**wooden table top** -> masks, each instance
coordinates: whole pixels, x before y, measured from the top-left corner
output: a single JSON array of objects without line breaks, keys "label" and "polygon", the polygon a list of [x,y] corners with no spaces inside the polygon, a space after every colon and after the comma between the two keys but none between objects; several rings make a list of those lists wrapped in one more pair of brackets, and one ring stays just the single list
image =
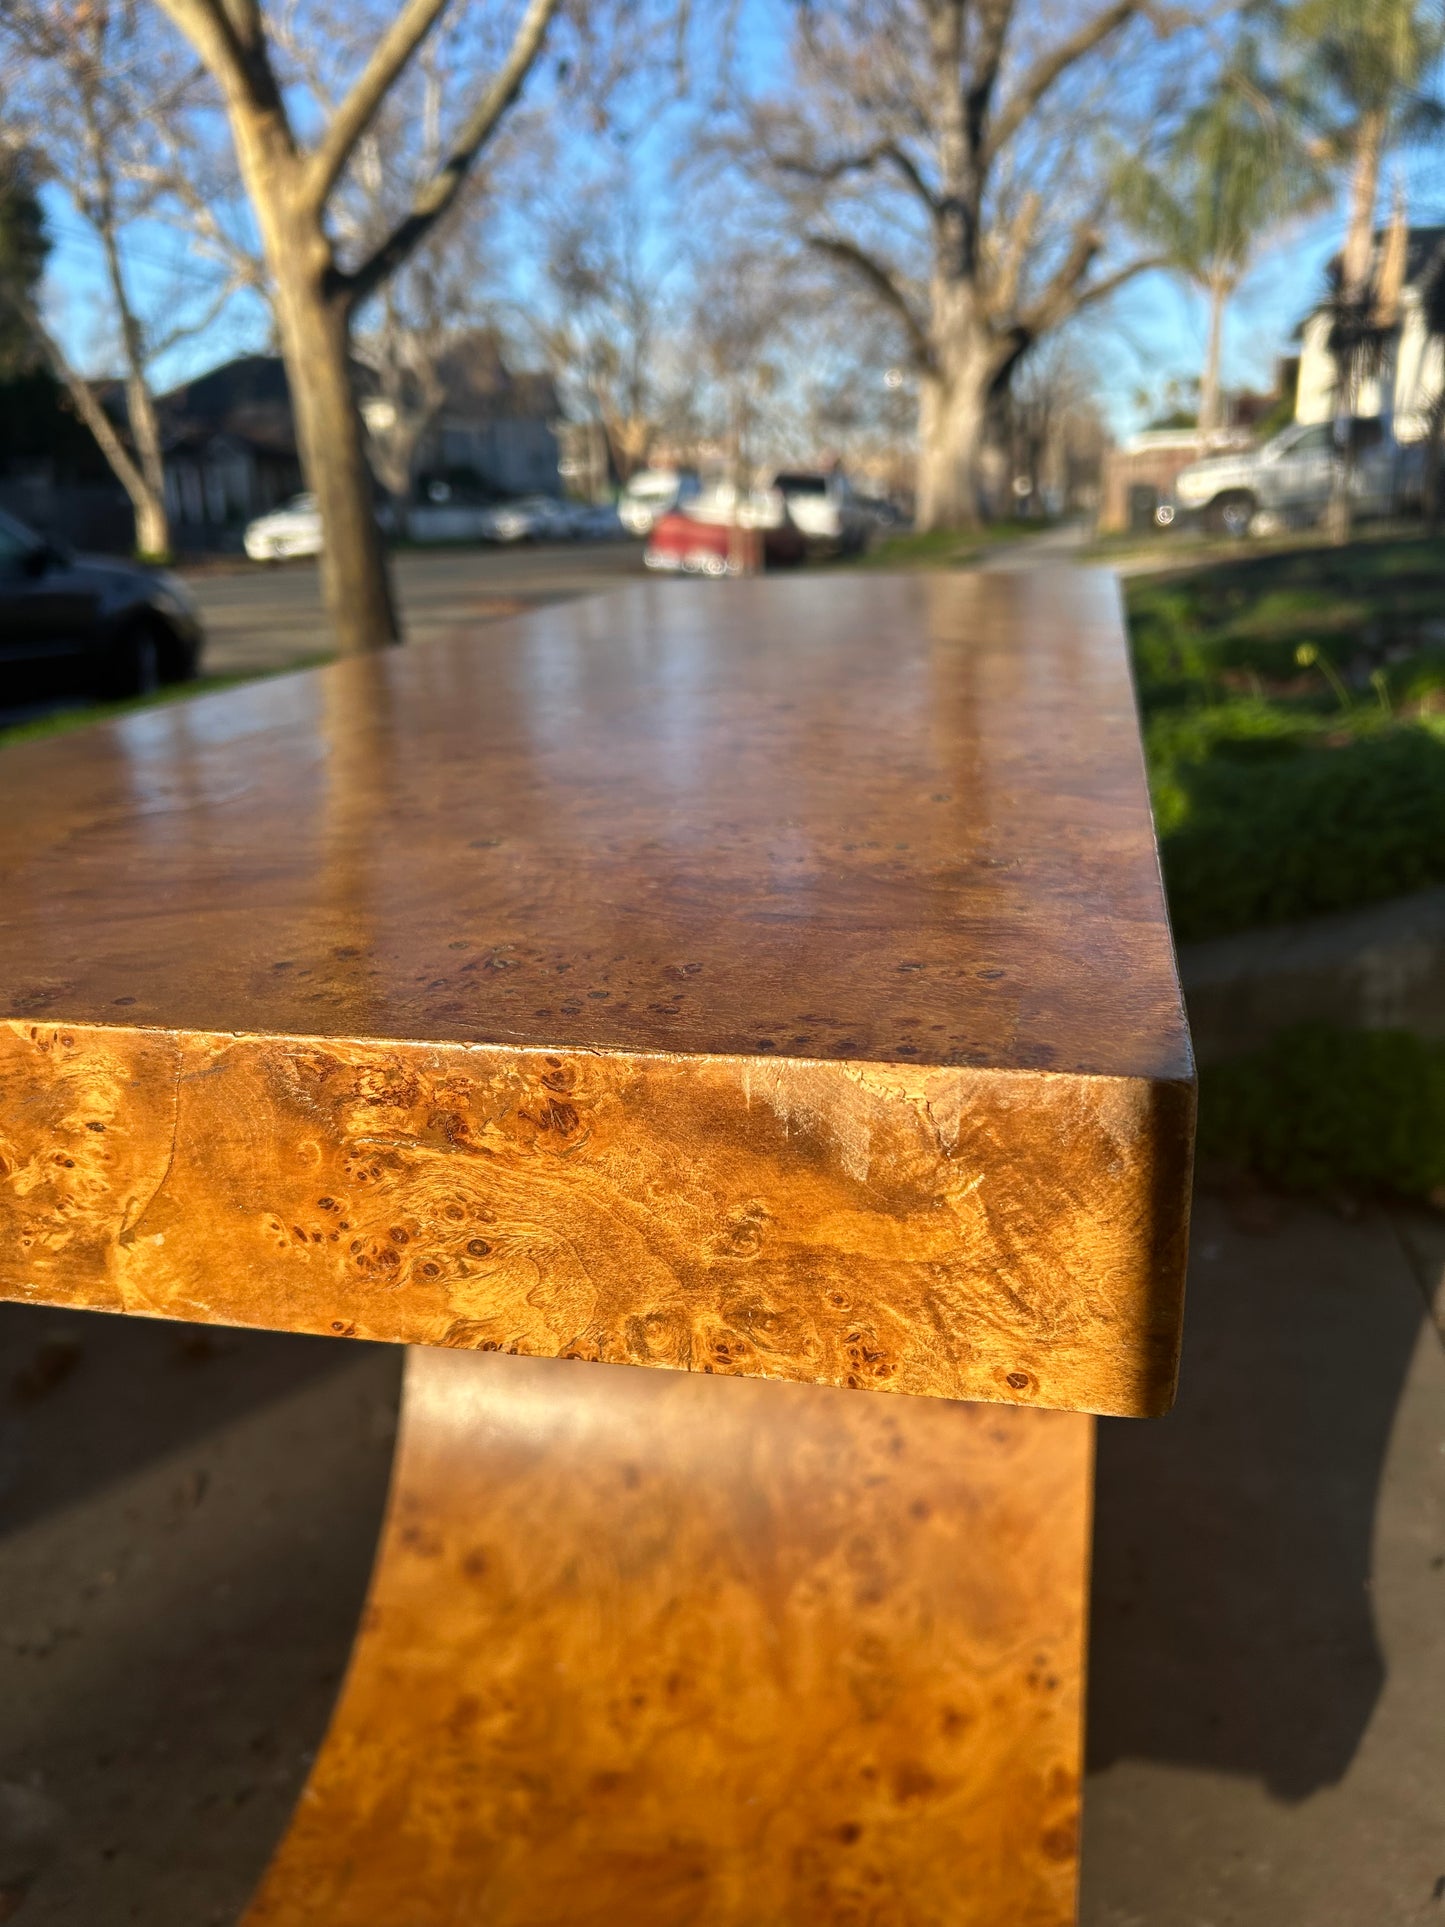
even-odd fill
[{"label": "wooden table top", "polygon": [[[892,1388],[1120,1410],[1158,1409],[1173,1382],[1193,1069],[1159,882],[1116,590],[1103,573],[983,576],[840,574],[730,583],[648,583],[434,644],[148,711],[0,757],[0,1014],[10,1020],[0,1106],[23,1258],[0,1259],[0,1291],[315,1329],[681,1364],[847,1383],[873,1372]],[[815,1296],[836,1258],[913,1336],[824,1337],[811,1301],[805,1328],[769,1341],[666,1257],[669,1285],[599,1287],[624,1256],[537,1249],[537,1143],[560,1145],[620,1209],[667,1218],[672,1239],[789,1259]],[[463,1291],[449,1255],[430,1311],[415,1246],[441,1234],[399,1222],[332,1237],[335,1198],[357,1194],[356,1144],[378,1103],[392,1107],[371,1195],[413,1196],[427,1139],[470,1148],[473,1174],[508,1145],[510,1190],[483,1206],[513,1231],[472,1237],[511,1284]],[[924,1271],[1044,1276],[1062,1263],[1069,1313],[995,1292],[979,1330],[925,1307]],[[105,1162],[46,1219],[24,1130],[88,1086],[95,1094],[61,1186],[105,1145]],[[179,1111],[195,1111],[196,1182],[213,1200],[183,1235],[190,1268],[138,1230],[185,1191]],[[201,1289],[195,1268],[240,1236],[250,1285]],[[538,1307],[559,1264],[586,1274],[570,1311]],[[301,1179],[276,1147],[314,1139],[328,1186]],[[316,1298],[317,1244],[337,1259],[335,1285]],[[1049,1209],[1073,1226],[1064,1245],[1042,1228]],[[736,1342],[698,1326],[705,1299]],[[310,1287],[276,1282],[307,1258]],[[838,1229],[871,1213],[879,1237]]]}]

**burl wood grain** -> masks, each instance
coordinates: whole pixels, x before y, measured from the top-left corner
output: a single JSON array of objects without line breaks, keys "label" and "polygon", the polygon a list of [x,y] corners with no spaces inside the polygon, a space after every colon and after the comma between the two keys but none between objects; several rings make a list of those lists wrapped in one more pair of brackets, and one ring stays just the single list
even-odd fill
[{"label": "burl wood grain", "polygon": [[1194,1095],[1112,584],[1081,572],[1056,578],[843,578],[641,587],[444,643],[196,701],[0,758],[0,1292],[7,1296],[231,1322],[1124,1413],[1158,1412],[1173,1394]]},{"label": "burl wood grain", "polygon": [[0,1187],[9,1294],[88,1307],[382,1339],[1111,1412],[1148,1412],[1168,1403],[1176,1364],[1182,1214],[1172,1194],[1189,1129],[1188,1091],[1134,1080],[888,1066],[385,1046],[11,1025],[0,1027]]},{"label": "burl wood grain", "polygon": [[670,1378],[571,1365],[432,1352],[410,1357],[407,1415],[381,1562],[331,1732],[246,1927],[455,1927],[1062,1927],[1074,1918],[1091,1422],[1079,1416],[919,1401],[848,1400],[814,1389]]}]

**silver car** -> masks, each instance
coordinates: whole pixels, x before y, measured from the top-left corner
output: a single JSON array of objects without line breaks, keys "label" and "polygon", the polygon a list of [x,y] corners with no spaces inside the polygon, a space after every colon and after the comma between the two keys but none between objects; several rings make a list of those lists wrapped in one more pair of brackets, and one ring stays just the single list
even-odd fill
[{"label": "silver car", "polygon": [[[1206,526],[1231,535],[1262,534],[1318,520],[1330,502],[1335,476],[1334,424],[1295,424],[1257,449],[1234,452],[1194,462],[1176,475],[1172,496],[1173,519],[1202,520]],[[1353,494],[1357,514],[1384,514],[1419,495],[1420,447],[1397,444],[1374,418],[1354,422],[1355,446]]]}]

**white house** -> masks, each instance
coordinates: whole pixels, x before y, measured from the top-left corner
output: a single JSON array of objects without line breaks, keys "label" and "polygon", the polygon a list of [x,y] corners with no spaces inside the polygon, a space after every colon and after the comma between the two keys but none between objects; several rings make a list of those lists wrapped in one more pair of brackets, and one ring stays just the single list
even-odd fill
[{"label": "white house", "polygon": [[[1427,411],[1445,383],[1445,367],[1440,342],[1428,340],[1420,313],[1420,286],[1445,245],[1445,226],[1421,226],[1410,228],[1398,332],[1388,348],[1380,376],[1362,383],[1355,411],[1362,416],[1392,420],[1396,439],[1403,443],[1422,440],[1427,432]],[[1329,316],[1322,307],[1308,316],[1299,329],[1301,347],[1295,415],[1298,421],[1311,425],[1332,422],[1335,411],[1335,368],[1328,350]],[[1385,229],[1376,234],[1377,251],[1384,245]]]}]

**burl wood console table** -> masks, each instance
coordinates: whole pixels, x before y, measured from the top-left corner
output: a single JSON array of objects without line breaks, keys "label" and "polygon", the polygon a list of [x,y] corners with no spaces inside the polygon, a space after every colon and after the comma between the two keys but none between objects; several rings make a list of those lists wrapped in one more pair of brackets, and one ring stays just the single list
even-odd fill
[{"label": "burl wood console table", "polygon": [[1113,583],[1064,572],[1015,577],[844,576],[636,587],[438,644],[152,711],[0,758],[0,1292],[39,1303],[388,1340],[413,1346],[392,1501],[362,1627],[326,1744],[247,1922],[364,1927],[1056,1927],[1074,1917],[1092,1413],[1159,1414],[1171,1400],[1179,1338],[1193,1091]]}]

